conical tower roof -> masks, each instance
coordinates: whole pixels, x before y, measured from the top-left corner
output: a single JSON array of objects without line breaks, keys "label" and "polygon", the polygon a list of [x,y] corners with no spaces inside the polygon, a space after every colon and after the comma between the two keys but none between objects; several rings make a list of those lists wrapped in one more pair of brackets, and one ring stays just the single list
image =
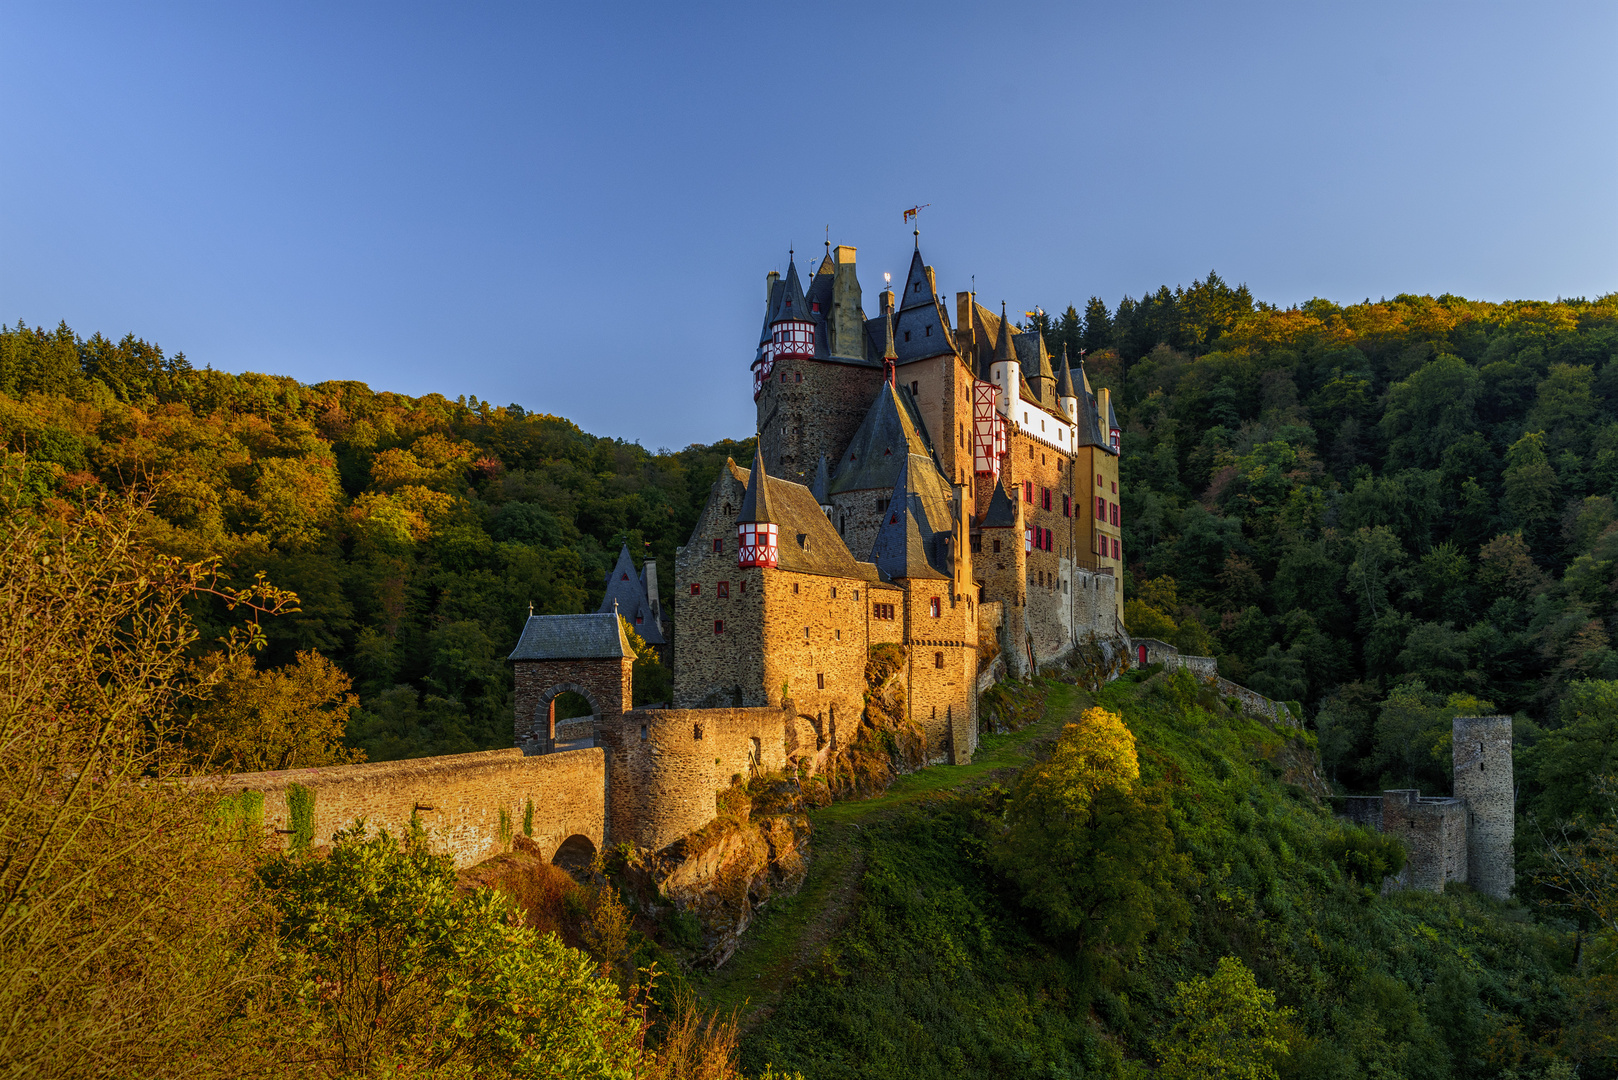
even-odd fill
[{"label": "conical tower roof", "polygon": [[1058,398],[1075,398],[1079,396],[1074,385],[1066,346],[1064,343],[1064,351],[1061,370],[1057,385]]},{"label": "conical tower roof", "polygon": [[1010,323],[1006,316],[1005,304],[1003,301],[998,338],[996,344],[994,359],[994,363],[1011,362],[1017,359],[1014,347],[1011,340]]},{"label": "conical tower roof", "polygon": [[825,506],[829,504],[830,473],[828,460],[824,452],[820,457],[811,487],[811,492],[819,505]]},{"label": "conical tower roof", "polygon": [[901,461],[912,454],[930,458],[930,447],[910,406],[892,383],[883,382],[877,396],[840,459],[828,490],[840,493],[857,490],[885,490],[893,485]]},{"label": "conical tower roof", "polygon": [[1017,523],[1017,507],[1006,491],[1003,478],[996,484],[982,522],[982,527],[1015,527]]},{"label": "conical tower roof", "polygon": [[934,288],[920,254],[919,246],[914,253],[904,288],[904,294],[898,306],[902,310],[935,302]]},{"label": "conical tower roof", "polygon": [[789,255],[789,268],[786,275],[780,300],[772,319],[772,323],[787,320],[812,321],[810,307],[805,298],[792,256]]},{"label": "conical tower roof", "polygon": [[749,477],[744,497],[737,520],[738,524],[745,523],[775,523],[770,503],[769,483],[762,457],[756,456]]},{"label": "conical tower roof", "polygon": [[897,361],[894,330],[893,314],[891,310],[884,314],[884,347],[883,360],[888,361]]}]

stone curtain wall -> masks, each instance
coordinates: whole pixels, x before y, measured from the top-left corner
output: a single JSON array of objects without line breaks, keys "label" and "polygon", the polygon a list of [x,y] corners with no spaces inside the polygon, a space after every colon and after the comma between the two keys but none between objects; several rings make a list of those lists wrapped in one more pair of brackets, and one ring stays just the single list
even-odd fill
[{"label": "stone curtain wall", "polygon": [[[729,467],[721,468],[710,498],[688,543],[676,552],[674,614],[675,633],[672,704],[678,708],[766,706],[763,664],[763,569],[739,567],[736,521],[746,491]],[[718,597],[718,585],[724,581],[729,596]],[[722,632],[714,633],[715,621],[722,622]],[[719,541],[720,551],[714,552],[714,540]]]},{"label": "stone curtain wall", "polygon": [[[763,587],[767,602],[763,625],[763,702],[748,701],[744,704],[782,705],[784,686],[798,713],[816,717],[822,726],[834,718],[845,726],[859,717],[864,707],[865,677],[872,602],[892,602],[884,589],[881,599],[874,599],[871,583],[860,580],[773,570],[765,573]],[[795,536],[780,538],[783,545],[796,542]],[[903,618],[896,603],[896,617]]]},{"label": "stone curtain wall", "polygon": [[632,660],[625,657],[593,660],[520,660],[514,662],[515,696],[514,744],[524,752],[533,754],[549,752],[555,734],[549,730],[549,704],[561,692],[576,692],[585,697],[597,718],[604,719],[627,710],[632,704]]},{"label": "stone curtain wall", "polygon": [[[952,605],[949,596],[950,582],[943,580],[913,579],[906,595],[908,708],[911,720],[927,735],[927,764],[968,764],[976,744],[976,688],[977,660],[975,611],[969,613],[964,596]],[[939,598],[940,616],[931,616],[931,600]]]},{"label": "stone curtain wall", "polygon": [[1465,802],[1470,817],[1469,846],[1470,883],[1481,892],[1500,899],[1508,897],[1514,886],[1514,784],[1511,716],[1455,717],[1452,726],[1452,738],[1455,796]]},{"label": "stone curtain wall", "polygon": [[1381,826],[1383,832],[1397,837],[1407,850],[1407,865],[1391,887],[1418,889],[1441,892],[1449,881],[1467,881],[1466,807],[1460,800],[1449,798],[1421,798],[1416,788],[1384,791]]},{"label": "stone curtain wall", "polygon": [[605,841],[605,755],[597,748],[543,756],[526,756],[516,748],[422,759],[233,775],[205,781],[227,796],[251,790],[263,794],[265,831],[287,844],[293,827],[287,794],[295,784],[313,792],[313,835],[316,846],[327,844],[335,832],[362,818],[372,829],[385,829],[396,837],[409,836],[414,820],[422,826],[432,850],[450,855],[458,868],[468,867],[509,849],[513,836],[522,834],[531,807],[532,838],[547,859],[569,836],[582,835],[599,849]]},{"label": "stone curtain wall", "polygon": [[747,779],[755,768],[771,772],[786,768],[789,733],[796,734],[795,713],[779,708],[638,710],[600,724],[599,736],[607,757],[609,833],[612,843],[628,842],[657,851],[712,821],[716,814],[715,797],[738,777]]}]

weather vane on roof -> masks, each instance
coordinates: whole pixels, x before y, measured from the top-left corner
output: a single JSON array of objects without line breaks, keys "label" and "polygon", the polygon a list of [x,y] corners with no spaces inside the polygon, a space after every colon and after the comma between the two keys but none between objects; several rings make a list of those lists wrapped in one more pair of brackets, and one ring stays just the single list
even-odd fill
[{"label": "weather vane on roof", "polygon": [[917,225],[919,230],[919,214],[920,210],[930,207],[930,204],[920,204],[904,211],[903,216],[904,223],[910,223],[913,219],[917,220]]}]

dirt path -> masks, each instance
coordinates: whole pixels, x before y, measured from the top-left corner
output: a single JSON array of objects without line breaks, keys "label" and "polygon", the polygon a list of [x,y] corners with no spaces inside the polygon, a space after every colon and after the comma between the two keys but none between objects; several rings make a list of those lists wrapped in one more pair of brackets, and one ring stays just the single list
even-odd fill
[{"label": "dirt path", "polygon": [[815,965],[856,910],[866,860],[864,830],[923,800],[948,792],[962,792],[1009,776],[1040,756],[1043,750],[1092,700],[1086,692],[1068,684],[1051,684],[1043,719],[1017,733],[984,737],[971,764],[962,766],[934,766],[903,777],[879,798],[836,803],[809,814],[814,827],[811,862],[804,885],[795,896],[774,901],[758,915],[734,957],[717,972],[693,975],[693,982],[712,1007],[740,1010],[744,1029],[765,1019],[798,972]]}]

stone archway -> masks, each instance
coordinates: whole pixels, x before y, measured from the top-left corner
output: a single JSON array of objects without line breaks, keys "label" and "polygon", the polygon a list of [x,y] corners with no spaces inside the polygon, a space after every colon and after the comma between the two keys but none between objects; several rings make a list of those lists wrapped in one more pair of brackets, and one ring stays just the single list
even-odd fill
[{"label": "stone archway", "polygon": [[561,694],[574,693],[583,698],[589,705],[598,725],[603,714],[602,706],[597,694],[587,686],[572,682],[558,682],[539,691],[535,697],[531,715],[526,718],[526,730],[523,725],[524,717],[518,716],[519,725],[516,735],[517,746],[527,754],[549,753],[554,748],[556,740],[555,721],[552,712],[552,704]]},{"label": "stone archway", "polygon": [[589,869],[597,853],[596,844],[583,834],[575,834],[566,838],[559,846],[551,860],[552,864],[575,874]]}]

